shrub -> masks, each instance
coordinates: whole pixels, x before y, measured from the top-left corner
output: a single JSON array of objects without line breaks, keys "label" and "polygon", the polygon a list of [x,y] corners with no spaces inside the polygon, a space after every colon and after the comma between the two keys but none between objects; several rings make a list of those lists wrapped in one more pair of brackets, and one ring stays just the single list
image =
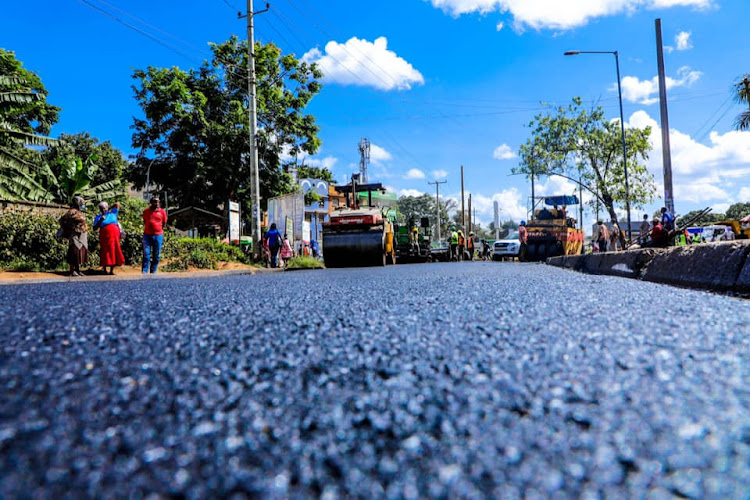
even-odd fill
[{"label": "shrub", "polygon": [[290,259],[287,263],[286,268],[289,269],[321,269],[325,266],[317,259],[313,257],[309,256],[297,256]]},{"label": "shrub", "polygon": [[43,269],[52,270],[65,267],[65,257],[67,249],[67,241],[59,242],[55,237],[59,225],[57,217],[50,215],[33,215],[29,213],[8,213],[0,216],[0,265],[7,268],[11,262],[14,269],[21,269],[26,262],[30,269]]},{"label": "shrub", "polygon": [[191,267],[199,269],[216,269],[219,261],[230,261],[247,263],[247,258],[237,246],[230,246],[210,238],[181,238],[171,237],[166,241],[162,250],[162,259],[169,261],[164,267],[165,271],[185,270]]}]

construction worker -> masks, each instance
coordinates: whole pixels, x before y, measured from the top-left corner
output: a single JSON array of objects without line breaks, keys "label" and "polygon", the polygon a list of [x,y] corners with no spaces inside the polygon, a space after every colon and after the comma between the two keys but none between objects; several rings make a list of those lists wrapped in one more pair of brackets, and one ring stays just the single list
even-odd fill
[{"label": "construction worker", "polygon": [[415,225],[410,234],[410,238],[411,250],[414,255],[419,255],[418,229]]},{"label": "construction worker", "polygon": [[466,242],[466,248],[469,256],[469,260],[473,260],[475,248],[474,245],[474,232],[470,232],[468,238]]},{"label": "construction worker", "polygon": [[456,230],[455,226],[451,226],[450,250],[450,260],[458,260],[458,256],[457,252],[458,250],[459,236]]},{"label": "construction worker", "polygon": [[461,261],[464,259],[465,243],[465,238],[463,233],[462,230],[458,230],[458,234],[459,238],[458,243],[458,249],[459,259],[457,260]]},{"label": "construction worker", "polygon": [[524,261],[525,259],[527,248],[527,236],[526,221],[521,220],[519,227],[519,238],[520,246],[519,253],[518,257],[519,261]]}]

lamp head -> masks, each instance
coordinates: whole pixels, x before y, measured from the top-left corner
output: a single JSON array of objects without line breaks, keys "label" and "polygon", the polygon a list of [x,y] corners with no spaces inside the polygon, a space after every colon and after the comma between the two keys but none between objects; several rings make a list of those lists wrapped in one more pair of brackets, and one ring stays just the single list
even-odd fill
[{"label": "lamp head", "polygon": [[573,51],[568,51],[564,52],[565,57],[566,56],[570,56],[579,55],[580,53],[580,51],[576,50],[571,50]]}]

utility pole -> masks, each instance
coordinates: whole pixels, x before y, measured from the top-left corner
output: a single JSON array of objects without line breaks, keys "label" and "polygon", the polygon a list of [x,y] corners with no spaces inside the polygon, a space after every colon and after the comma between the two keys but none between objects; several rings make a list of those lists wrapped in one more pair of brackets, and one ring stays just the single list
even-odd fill
[{"label": "utility pole", "polygon": [[251,216],[251,232],[253,244],[253,252],[256,258],[260,259],[261,223],[259,185],[259,176],[257,138],[257,100],[256,95],[257,89],[254,55],[254,15],[269,11],[270,5],[266,3],[266,9],[258,12],[253,12],[253,0],[247,0],[247,9],[246,13],[247,23],[248,51],[248,107],[250,163],[250,194]]},{"label": "utility pole", "polygon": [[466,230],[465,206],[464,197],[464,168],[462,164],[460,172],[461,172],[461,196],[462,218],[462,230]]},{"label": "utility pole", "polygon": [[472,208],[471,197],[471,193],[469,193],[468,198],[468,205],[469,221],[467,234],[471,232],[472,230]]},{"label": "utility pole", "polygon": [[671,157],[668,116],[665,74],[661,25],[661,19],[656,19],[655,22],[659,84],[660,108],[662,140],[663,162],[664,188],[664,197],[665,205],[669,213],[674,215],[674,198],[672,178]]},{"label": "utility pole", "polygon": [[439,192],[439,185],[448,183],[445,181],[441,181],[429,182],[428,180],[428,184],[432,185],[433,183],[436,187],[436,200],[437,222],[437,240],[440,240],[440,215]]},{"label": "utility pole", "polygon": [[358,149],[360,153],[360,165],[361,183],[368,183],[367,167],[370,159],[370,141],[366,138],[362,138],[358,146]]}]

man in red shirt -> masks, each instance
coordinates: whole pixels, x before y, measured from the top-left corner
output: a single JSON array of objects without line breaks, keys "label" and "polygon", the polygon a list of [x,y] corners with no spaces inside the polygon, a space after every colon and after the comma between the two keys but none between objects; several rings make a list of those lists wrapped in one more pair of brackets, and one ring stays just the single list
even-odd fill
[{"label": "man in red shirt", "polygon": [[167,212],[159,206],[160,201],[158,197],[152,197],[150,201],[150,206],[143,211],[144,228],[143,241],[143,249],[142,274],[148,274],[149,272],[154,275],[157,271],[160,258],[160,253],[163,242],[163,230],[167,220]]}]

